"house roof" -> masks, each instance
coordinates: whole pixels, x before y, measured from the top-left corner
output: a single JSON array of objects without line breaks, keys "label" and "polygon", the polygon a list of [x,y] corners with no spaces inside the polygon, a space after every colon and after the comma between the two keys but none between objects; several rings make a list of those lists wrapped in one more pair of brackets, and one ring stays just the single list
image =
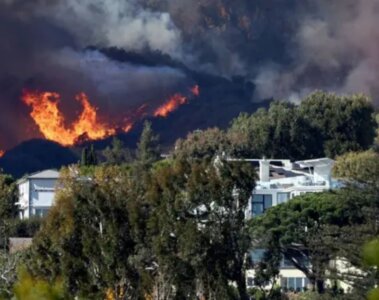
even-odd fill
[{"label": "house roof", "polygon": [[299,166],[304,168],[308,167],[321,166],[325,165],[329,165],[331,166],[334,162],[335,161],[329,158],[319,158],[317,159],[313,159],[300,161],[296,161],[296,162]]},{"label": "house roof", "polygon": [[59,173],[57,170],[51,169],[47,169],[49,170],[45,170],[41,171],[28,175],[25,176],[16,182],[19,184],[29,179],[58,179],[59,177]]}]

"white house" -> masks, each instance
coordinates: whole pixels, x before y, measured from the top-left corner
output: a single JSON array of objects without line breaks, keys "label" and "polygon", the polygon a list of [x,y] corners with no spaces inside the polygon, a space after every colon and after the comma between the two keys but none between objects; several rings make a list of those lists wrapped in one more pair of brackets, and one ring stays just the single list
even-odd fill
[{"label": "white house", "polygon": [[[229,161],[245,161],[250,162],[259,166],[259,179],[249,201],[245,214],[246,218],[251,218],[262,214],[269,208],[284,203],[297,196],[307,193],[321,192],[339,187],[338,181],[332,178],[331,173],[334,163],[334,161],[328,158],[321,158],[308,160],[292,162],[290,160],[272,159],[245,159],[241,160],[227,159]],[[280,269],[279,277],[275,283],[283,287],[295,290],[302,290],[310,284],[304,273],[299,270],[289,261],[283,259]],[[250,253],[253,262],[259,262],[262,258],[264,251],[263,249],[256,249]],[[251,288],[254,284],[255,270],[247,270],[247,286]]]},{"label": "white house", "polygon": [[337,188],[338,182],[332,178],[331,173],[334,163],[333,159],[325,158],[307,160],[292,162],[289,160],[271,160],[263,159],[250,161],[259,163],[259,179],[256,184],[252,197],[247,208],[246,215],[247,218],[257,216],[261,214],[267,209],[273,206],[286,202],[294,197],[307,193],[321,192],[327,190]]},{"label": "white house", "polygon": [[25,219],[34,216],[38,216],[42,217],[48,212],[49,208],[53,205],[54,201],[56,187],[59,176],[59,172],[55,170],[45,170],[24,177],[17,181],[19,196],[19,200],[17,203],[19,207],[19,215],[21,219]]}]

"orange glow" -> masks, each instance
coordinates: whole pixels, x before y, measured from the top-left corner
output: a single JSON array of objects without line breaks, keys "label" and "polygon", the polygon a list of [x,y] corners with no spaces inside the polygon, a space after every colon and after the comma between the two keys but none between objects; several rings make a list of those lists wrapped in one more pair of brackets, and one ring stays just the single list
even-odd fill
[{"label": "orange glow", "polygon": [[[146,103],[140,106],[133,111],[129,111],[121,122],[113,123],[112,126],[108,123],[101,122],[98,117],[97,108],[92,105],[87,95],[83,92],[77,94],[75,98],[82,106],[82,110],[75,120],[68,125],[67,118],[60,109],[59,105],[62,97],[58,93],[52,92],[44,92],[24,90],[22,96],[22,101],[31,108],[30,116],[34,121],[43,137],[56,142],[64,146],[71,146],[86,140],[98,140],[103,139],[121,132],[127,133],[132,130],[135,122],[144,118],[151,114],[156,117],[166,117],[180,106],[188,102],[191,97],[200,95],[200,90],[198,84],[189,89],[192,95],[175,94],[153,112],[149,112],[149,107]],[[0,158],[4,153],[0,149]]]},{"label": "orange glow", "polygon": [[4,156],[5,152],[4,150],[0,150],[0,158]]},{"label": "orange glow", "polygon": [[196,85],[192,87],[191,90],[192,94],[197,97],[200,95],[200,90],[199,85]]},{"label": "orange glow", "polygon": [[187,103],[187,98],[183,96],[180,94],[175,94],[175,95],[171,97],[168,101],[159,107],[155,110],[154,115],[156,117],[166,117],[172,112],[178,108],[179,106],[184,104]]},{"label": "orange glow", "polygon": [[128,123],[121,129],[126,133],[128,133],[133,128],[133,124],[132,123]]},{"label": "orange glow", "polygon": [[76,100],[80,102],[83,107],[83,110],[76,121],[68,128],[65,125],[65,118],[59,109],[58,105],[60,101],[60,96],[58,93],[48,92],[24,91],[22,97],[23,102],[32,108],[30,115],[37,125],[40,131],[45,138],[59,143],[66,146],[73,145],[80,139],[88,139],[95,140],[107,137],[116,133],[116,130],[98,121],[97,116],[96,108],[91,105],[87,96],[83,93],[81,93],[76,96]]}]

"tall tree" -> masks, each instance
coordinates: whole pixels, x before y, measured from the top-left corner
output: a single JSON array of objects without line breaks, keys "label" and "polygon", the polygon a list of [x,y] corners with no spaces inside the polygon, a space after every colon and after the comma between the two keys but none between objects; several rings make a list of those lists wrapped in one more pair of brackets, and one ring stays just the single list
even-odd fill
[{"label": "tall tree", "polygon": [[282,158],[300,159],[324,156],[334,157],[349,151],[365,150],[372,146],[376,128],[373,116],[374,109],[370,100],[362,95],[340,96],[330,93],[316,92],[309,95],[297,106],[287,102],[272,102],[268,110],[261,109],[251,115],[243,114],[233,120],[228,132],[228,136],[231,145],[230,149],[233,154],[239,156]]},{"label": "tall tree", "polygon": [[71,295],[82,296],[86,298],[104,298],[108,290],[113,291],[119,299],[138,299],[139,295],[138,286],[138,276],[129,260],[134,252],[134,247],[128,215],[128,202],[134,200],[128,196],[133,189],[130,185],[130,177],[127,170],[116,167],[96,167],[92,174],[80,174],[81,181],[68,170],[63,171],[61,180],[62,188],[57,197],[56,204],[51,210],[40,232],[35,237],[28,265],[32,275],[52,280],[61,278],[66,291]]},{"label": "tall tree", "polygon": [[229,142],[225,132],[217,128],[212,128],[205,130],[198,130],[191,133],[187,135],[186,139],[180,139],[176,142],[175,147],[174,153],[176,157],[199,158],[208,158],[212,159],[216,154],[220,154],[223,152],[229,152]]},{"label": "tall tree", "polygon": [[[368,280],[363,286],[362,273],[352,274],[340,273],[336,270],[330,268],[330,261],[341,257],[345,259],[352,265],[362,270],[367,270],[361,260],[361,247],[367,240],[379,234],[377,226],[379,209],[379,199],[370,194],[357,189],[345,189],[340,191],[309,194],[293,199],[287,203],[279,205],[268,210],[263,216],[252,219],[251,224],[251,235],[256,247],[266,249],[272,253],[277,253],[292,262],[293,265],[304,273],[319,293],[323,293],[326,279],[341,279],[352,284],[357,290],[361,290],[360,297],[364,295],[372,281]],[[258,265],[258,274],[266,271],[268,267],[275,271],[279,266],[264,260],[264,264]],[[273,277],[278,273],[272,272]],[[370,277],[365,273],[364,277]]]},{"label": "tall tree", "polygon": [[16,205],[18,193],[17,192],[17,186],[14,180],[11,176],[6,174],[0,173],[0,220],[4,220],[16,217],[17,213],[17,207]]},{"label": "tall tree", "polygon": [[111,147],[108,146],[103,152],[105,159],[106,164],[113,165],[119,165],[128,162],[132,161],[131,154],[125,147],[122,141],[114,136],[112,143]]},{"label": "tall tree", "polygon": [[89,157],[88,159],[89,152],[87,147],[85,147],[82,149],[81,156],[80,165],[84,166],[88,166],[89,164]]},{"label": "tall tree", "polygon": [[365,150],[372,146],[375,133],[375,121],[373,115],[374,111],[372,103],[366,96],[362,95],[340,96],[330,93],[326,93],[318,91],[307,96],[302,102],[299,107],[299,113],[310,125],[321,133],[321,138],[318,144],[323,145],[324,151],[327,156],[332,157],[350,151],[354,151]]},{"label": "tall tree", "polygon": [[379,153],[378,153],[371,150],[363,152],[353,152],[347,153],[341,156],[337,157],[336,163],[333,170],[334,176],[343,180],[347,181],[349,184],[361,186],[362,184],[365,186],[366,190],[374,188],[379,189]]},{"label": "tall tree", "polygon": [[89,149],[88,158],[88,165],[97,165],[98,163],[97,155],[93,145],[92,143]]},{"label": "tall tree", "polygon": [[13,178],[9,175],[4,174],[0,172],[0,248],[6,247],[11,230],[12,226],[17,215],[17,211],[18,211],[16,203],[18,200],[18,192],[16,183]]},{"label": "tall tree", "polygon": [[18,253],[10,254],[4,251],[0,251],[0,299],[11,299],[13,294],[13,286],[17,279],[17,269],[22,261],[23,253]]},{"label": "tall tree", "polygon": [[247,299],[245,276],[244,272],[246,253],[249,246],[249,241],[244,216],[244,209],[254,184],[254,173],[250,165],[223,163],[217,166],[205,159],[201,161],[176,161],[171,164],[162,166],[155,171],[149,193],[154,212],[151,218],[149,227],[151,231],[153,249],[157,257],[157,276],[164,279],[169,287],[174,287],[166,293],[174,294],[173,299],[191,299],[201,295],[207,299],[232,299],[230,281],[237,284],[240,299]]},{"label": "tall tree", "polygon": [[88,149],[88,147],[84,147],[82,150],[81,159],[80,164],[83,166],[92,166],[97,165],[98,161],[96,152],[92,143],[91,145]]},{"label": "tall tree", "polygon": [[149,166],[154,162],[160,159],[159,141],[159,137],[154,133],[152,129],[151,122],[145,120],[144,127],[140,139],[138,143],[137,154],[137,158],[140,164],[144,165]]}]

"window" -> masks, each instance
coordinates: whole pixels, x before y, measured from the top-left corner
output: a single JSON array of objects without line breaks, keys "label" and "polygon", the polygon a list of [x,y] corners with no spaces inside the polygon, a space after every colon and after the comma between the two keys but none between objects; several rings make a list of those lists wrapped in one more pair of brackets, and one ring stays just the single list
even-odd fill
[{"label": "window", "polygon": [[303,282],[303,278],[295,278],[295,285],[294,289],[298,291],[304,290],[303,289],[304,287]]},{"label": "window", "polygon": [[263,259],[265,252],[265,250],[263,249],[255,249],[250,252],[250,257],[252,261],[253,265],[261,262]]},{"label": "window", "polygon": [[[285,269],[292,268],[296,268],[292,261],[291,260],[284,257],[283,257],[281,262],[280,267]],[[308,260],[304,257],[297,256],[293,258],[296,259],[294,260],[301,264],[307,265],[308,266],[310,265]]]},{"label": "window", "polygon": [[294,268],[294,265],[291,260],[287,259],[288,258],[283,258],[283,260],[281,262],[281,267],[284,268]]},{"label": "window", "polygon": [[303,277],[282,277],[281,280],[281,286],[283,289],[287,289],[293,291],[303,291],[307,286],[309,282],[307,278]]},{"label": "window", "polygon": [[48,209],[46,208],[36,208],[34,211],[34,215],[39,217],[43,217],[47,215],[48,211]]},{"label": "window", "polygon": [[258,216],[262,214],[265,210],[272,206],[272,195],[270,194],[255,194],[253,195],[252,204],[252,216]]},{"label": "window", "polygon": [[247,277],[247,286],[250,287],[254,286],[254,279],[251,277]]},{"label": "window", "polygon": [[277,204],[279,204],[287,202],[290,198],[290,193],[277,193]]}]

